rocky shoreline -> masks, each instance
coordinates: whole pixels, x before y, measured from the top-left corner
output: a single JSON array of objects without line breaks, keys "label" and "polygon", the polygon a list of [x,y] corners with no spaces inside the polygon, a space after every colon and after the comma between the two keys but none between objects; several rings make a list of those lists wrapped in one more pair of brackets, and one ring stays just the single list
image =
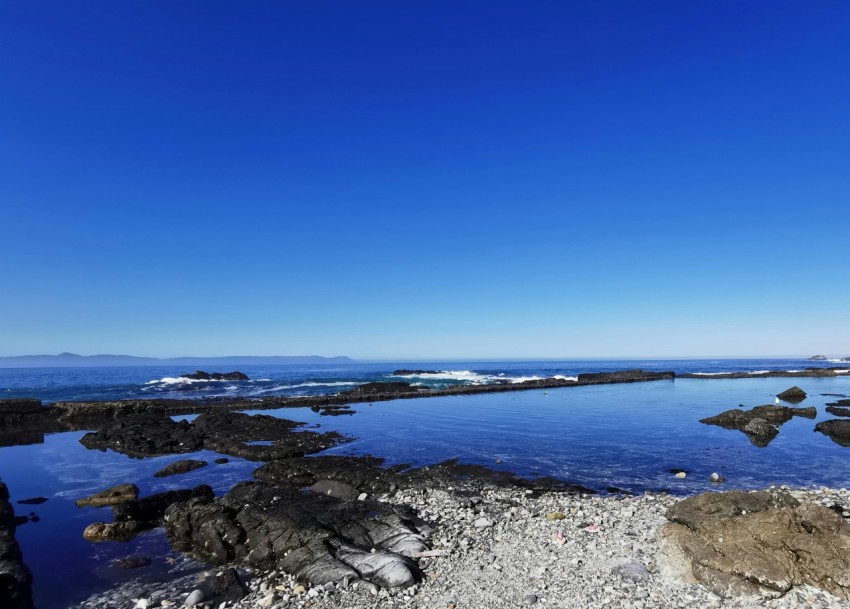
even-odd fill
[{"label": "rocky shoreline", "polygon": [[[678,573],[683,564],[660,539],[660,532],[671,525],[670,515],[682,499],[663,494],[597,496],[587,494],[543,491],[525,486],[457,478],[451,485],[414,486],[368,498],[378,505],[391,505],[416,513],[433,528],[428,538],[431,549],[412,553],[423,578],[408,587],[384,587],[359,578],[344,578],[337,582],[311,583],[277,568],[254,567],[228,563],[194,574],[155,584],[134,580],[78,604],[72,609],[98,609],[178,607],[187,602],[194,607],[250,609],[399,607],[421,609],[437,607],[468,608],[502,608],[532,605],[559,607],[714,607],[783,609],[802,606],[827,609],[850,608],[844,592],[834,594],[805,583],[759,595],[720,594]],[[850,493],[845,489],[771,489],[768,494],[830,512],[837,505],[850,505]],[[226,599],[229,581],[232,598]]]}]

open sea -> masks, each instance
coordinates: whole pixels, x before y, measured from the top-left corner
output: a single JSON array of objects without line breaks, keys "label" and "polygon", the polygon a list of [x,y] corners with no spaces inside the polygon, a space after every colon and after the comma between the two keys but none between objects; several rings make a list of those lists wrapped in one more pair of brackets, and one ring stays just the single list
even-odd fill
[{"label": "open sea", "polygon": [[[681,379],[643,383],[578,387],[353,404],[354,416],[322,417],[305,407],[262,412],[353,435],[356,439],[324,453],[383,456],[389,464],[423,465],[453,458],[531,476],[551,476],[602,491],[611,486],[635,492],[665,489],[680,495],[718,489],[707,481],[710,473],[719,472],[728,480],[721,488],[757,488],[772,484],[850,487],[850,450],[813,431],[816,422],[831,418],[824,410],[824,404],[850,394],[850,375],[834,378]],[[78,442],[84,431],[45,435],[42,443],[0,448],[0,477],[9,487],[13,501],[41,495],[49,500],[41,505],[15,505],[17,515],[34,512],[39,521],[19,526],[17,535],[26,562],[33,572],[37,608],[56,609],[82,600],[129,577],[160,578],[170,567],[166,559],[173,556],[160,530],[151,531],[127,543],[88,544],[80,535],[90,522],[112,519],[107,509],[75,508],[74,500],[120,482],[135,482],[144,494],[207,483],[220,495],[261,464],[230,457],[230,462],[163,479],[153,478],[152,473],[176,459],[195,458],[211,461],[219,455],[208,452],[134,460],[118,453],[87,450]],[[154,367],[0,369],[0,398],[33,397],[45,401],[286,395],[291,396],[333,393],[373,380],[404,380],[433,388],[454,384],[511,383],[529,379],[638,368],[661,371],[712,373],[799,369],[842,364],[802,360],[714,360],[358,363],[308,366],[242,367],[252,381],[190,382],[178,379],[186,368]],[[743,433],[700,424],[698,420],[731,408],[773,403],[774,395],[796,384],[809,395],[801,405],[817,407],[817,420],[795,418],[783,425],[776,439],[764,448],[754,447]],[[109,567],[112,559],[143,553],[154,559],[148,568],[126,572]],[[440,371],[416,376],[394,377],[391,372],[400,368]],[[670,468],[687,470],[687,479],[672,477]]]}]

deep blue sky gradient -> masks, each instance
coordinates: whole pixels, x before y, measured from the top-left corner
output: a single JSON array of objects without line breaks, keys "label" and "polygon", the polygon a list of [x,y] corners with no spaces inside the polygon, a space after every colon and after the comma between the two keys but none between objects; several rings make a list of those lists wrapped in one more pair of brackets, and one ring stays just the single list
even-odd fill
[{"label": "deep blue sky gradient", "polygon": [[847,247],[850,212],[850,4],[838,1],[658,2],[204,2],[7,2],[0,4],[0,355],[67,351],[147,355],[344,354],[358,358],[479,358],[850,354],[850,276]]}]

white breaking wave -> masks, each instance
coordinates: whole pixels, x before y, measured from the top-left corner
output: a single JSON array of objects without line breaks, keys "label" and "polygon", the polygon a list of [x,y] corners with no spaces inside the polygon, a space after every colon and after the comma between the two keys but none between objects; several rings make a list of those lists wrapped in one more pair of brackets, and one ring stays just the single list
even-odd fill
[{"label": "white breaking wave", "polygon": [[[435,373],[427,373],[403,375],[389,375],[395,378],[401,378],[418,379],[436,381],[461,381],[469,384],[476,385],[499,383],[521,383],[526,381],[543,380],[547,378],[555,378],[561,380],[571,380],[576,381],[578,377],[569,377],[562,375],[555,375],[552,377],[530,376],[508,377],[505,373],[493,374],[482,374],[467,370],[446,370]],[[412,384],[418,386],[422,386],[426,384],[421,381]]]},{"label": "white breaking wave", "polygon": [[293,389],[309,387],[333,387],[354,386],[361,385],[361,382],[355,382],[307,382],[291,385],[278,385],[273,387],[252,391],[251,394],[255,395],[290,389]]},{"label": "white breaking wave", "polygon": [[715,376],[720,375],[733,374],[733,372],[694,372],[693,375],[704,376]]},{"label": "white breaking wave", "polygon": [[211,379],[207,380],[178,377],[165,377],[161,379],[149,381],[144,385],[155,385],[159,384],[168,385],[179,385],[214,382],[224,382],[224,379],[216,380]]}]

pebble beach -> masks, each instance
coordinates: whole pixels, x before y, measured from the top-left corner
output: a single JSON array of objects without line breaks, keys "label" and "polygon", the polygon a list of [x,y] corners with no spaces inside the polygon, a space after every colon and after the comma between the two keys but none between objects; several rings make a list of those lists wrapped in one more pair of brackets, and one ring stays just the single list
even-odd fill
[{"label": "pebble beach", "polygon": [[[572,608],[716,607],[781,609],[799,607],[834,609],[850,607],[850,603],[811,586],[800,586],[780,598],[766,600],[754,597],[723,599],[695,583],[686,582],[666,572],[656,532],[666,522],[665,511],[682,498],[662,493],[648,493],[638,496],[547,493],[538,496],[523,488],[469,489],[461,485],[448,489],[421,489],[398,491],[391,500],[414,508],[434,526],[431,551],[418,558],[426,577],[420,584],[406,589],[382,589],[366,582],[346,582],[310,587],[279,571],[264,572],[238,567],[241,577],[248,582],[249,594],[239,601],[209,605],[196,590],[198,581],[221,572],[221,568],[176,577],[170,583],[146,584],[130,581],[104,594],[94,596],[71,609],[147,609],[184,606],[187,600],[198,609],[278,609],[308,607],[316,609],[361,609],[380,607],[427,609],[504,608],[530,606]],[[850,492],[845,488],[787,489],[798,501],[826,506],[850,503]]]}]

